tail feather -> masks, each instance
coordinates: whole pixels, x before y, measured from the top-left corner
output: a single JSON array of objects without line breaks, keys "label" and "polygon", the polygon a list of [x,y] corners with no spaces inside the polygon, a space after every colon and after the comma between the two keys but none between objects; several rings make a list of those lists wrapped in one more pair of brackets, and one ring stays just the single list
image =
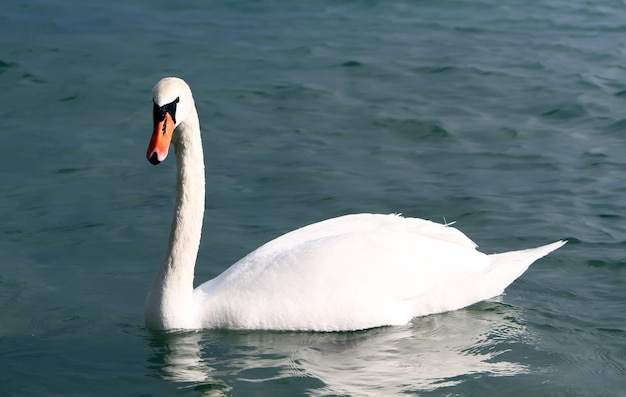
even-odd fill
[{"label": "tail feather", "polygon": [[444,288],[436,288],[429,292],[429,298],[427,304],[418,296],[414,301],[413,316],[417,316],[459,309],[470,305],[502,294],[507,287],[527,270],[530,265],[535,261],[564,245],[567,241],[558,241],[551,244],[535,248],[488,255],[491,260],[491,264],[487,268],[468,277],[461,278],[453,281]]},{"label": "tail feather", "polygon": [[525,272],[531,264],[567,243],[568,242],[562,240],[550,244],[534,248],[489,255],[492,260],[492,267],[489,276],[492,280],[489,285],[499,286],[500,290],[495,292],[492,296],[497,296],[503,292],[505,288],[509,285]]}]

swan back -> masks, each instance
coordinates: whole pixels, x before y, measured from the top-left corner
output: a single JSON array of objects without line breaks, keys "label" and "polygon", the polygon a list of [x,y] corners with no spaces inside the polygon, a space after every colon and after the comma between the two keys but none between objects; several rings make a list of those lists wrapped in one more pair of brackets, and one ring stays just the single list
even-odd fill
[{"label": "swan back", "polygon": [[[511,252],[508,259],[520,259],[516,262],[494,261],[492,257],[477,251],[473,242],[455,228],[425,220],[394,215],[356,214],[331,219],[290,232],[262,246],[232,266],[219,276],[195,289],[195,297],[204,311],[201,321],[204,327],[285,329],[330,331],[362,329],[384,325],[404,324],[416,316],[457,309],[497,295],[526,269],[534,260],[557,247],[553,246],[530,255],[514,256]],[[500,267],[510,270],[498,271]]]}]

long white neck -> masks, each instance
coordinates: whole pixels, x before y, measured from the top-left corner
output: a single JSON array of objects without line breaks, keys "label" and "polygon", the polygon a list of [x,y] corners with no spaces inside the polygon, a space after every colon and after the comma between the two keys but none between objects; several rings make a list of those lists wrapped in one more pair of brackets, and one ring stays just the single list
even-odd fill
[{"label": "long white neck", "polygon": [[194,269],[200,242],[205,200],[205,185],[204,162],[198,115],[194,107],[191,113],[177,128],[173,138],[177,167],[177,195],[168,247],[161,265],[148,295],[145,310],[146,325],[153,329],[197,328],[193,297],[193,287]]}]

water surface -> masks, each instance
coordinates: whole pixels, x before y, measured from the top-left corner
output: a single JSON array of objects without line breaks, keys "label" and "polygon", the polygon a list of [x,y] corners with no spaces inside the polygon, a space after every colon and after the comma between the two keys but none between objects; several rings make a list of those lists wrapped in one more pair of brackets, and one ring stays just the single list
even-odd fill
[{"label": "water surface", "polygon": [[[169,395],[321,395],[596,396],[620,395],[626,386],[625,197],[626,5],[619,1],[452,1],[325,1],[303,4],[285,1],[187,3],[142,1],[68,4],[57,0],[6,1],[0,12],[0,116],[3,122],[0,148],[0,396]],[[143,301],[166,244],[175,191],[173,158],[154,168],[143,158],[151,130],[150,89],[165,75],[183,76],[192,86],[201,118],[207,167],[207,212],[196,274],[198,283],[214,276],[259,245],[293,228],[350,212],[393,212],[456,224],[488,253],[534,246],[565,238],[569,244],[536,264],[501,297],[455,312],[416,319],[406,326],[336,334],[209,331],[171,334],[151,333],[143,327]]]}]

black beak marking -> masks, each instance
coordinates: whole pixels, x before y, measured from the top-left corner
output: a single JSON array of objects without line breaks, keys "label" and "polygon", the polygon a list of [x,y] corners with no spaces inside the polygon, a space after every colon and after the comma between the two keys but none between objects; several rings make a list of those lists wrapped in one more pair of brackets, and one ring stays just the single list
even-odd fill
[{"label": "black beak marking", "polygon": [[153,100],[153,118],[154,124],[164,120],[166,113],[170,114],[175,124],[176,122],[176,108],[179,101],[179,96],[175,100],[169,103],[162,106],[157,105]]}]

